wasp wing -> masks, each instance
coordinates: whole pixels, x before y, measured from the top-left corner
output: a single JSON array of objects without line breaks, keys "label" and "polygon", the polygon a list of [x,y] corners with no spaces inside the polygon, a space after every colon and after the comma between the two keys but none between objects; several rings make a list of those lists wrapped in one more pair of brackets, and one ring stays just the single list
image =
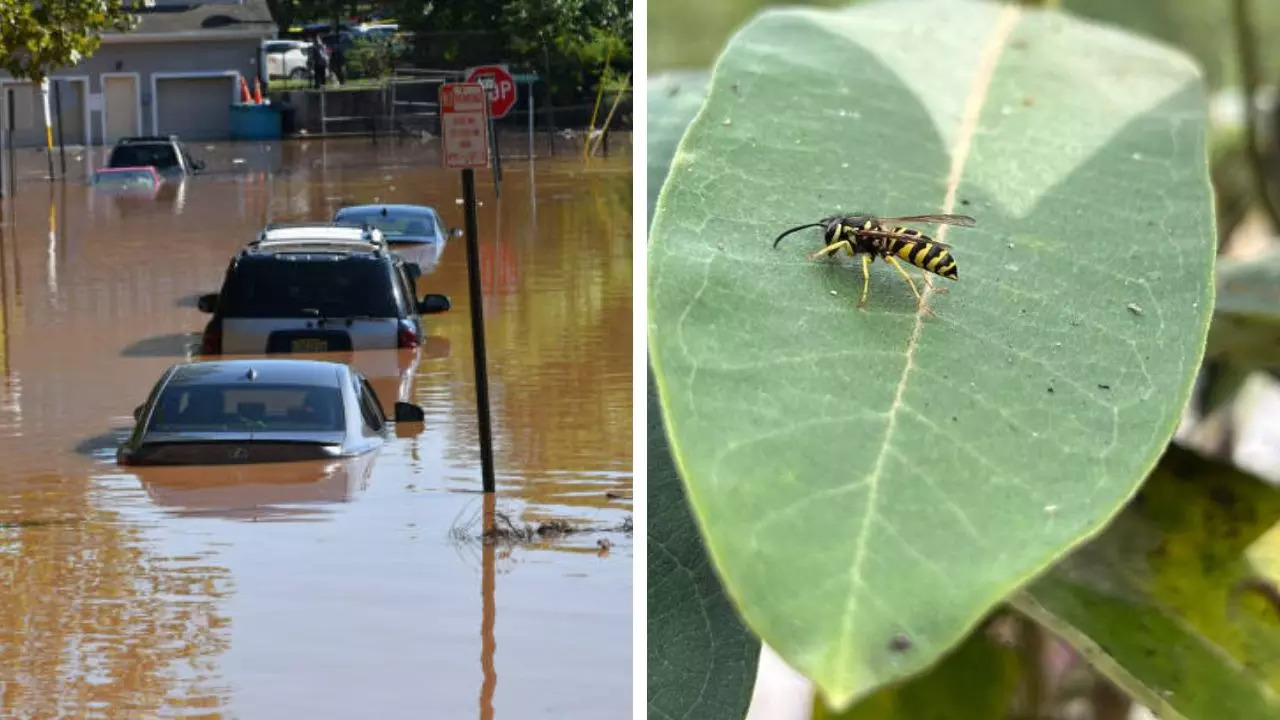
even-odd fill
[{"label": "wasp wing", "polygon": [[976,220],[970,216],[950,214],[933,214],[931,215],[924,215],[889,217],[882,217],[876,218],[882,222],[923,223],[933,223],[946,224],[967,227],[972,227],[976,225]]},{"label": "wasp wing", "polygon": [[872,230],[856,229],[856,234],[862,236],[905,240],[913,243],[920,244],[929,243],[947,249],[952,249],[951,245],[933,238],[932,237],[922,236],[905,235],[900,233],[895,233],[889,230]]}]

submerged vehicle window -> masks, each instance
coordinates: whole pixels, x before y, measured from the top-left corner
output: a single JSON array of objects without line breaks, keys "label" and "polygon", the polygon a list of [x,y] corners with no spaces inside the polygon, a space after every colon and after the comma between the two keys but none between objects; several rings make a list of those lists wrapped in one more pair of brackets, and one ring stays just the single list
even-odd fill
[{"label": "submerged vehicle window", "polygon": [[336,259],[320,257],[316,259],[249,259],[242,261],[229,278],[220,298],[223,316],[249,318],[311,317],[314,311],[325,317],[341,317],[364,316],[382,318],[399,317],[390,274],[384,262],[357,258]]},{"label": "submerged vehicle window", "polygon": [[425,236],[434,234],[436,220],[433,214],[421,211],[402,211],[390,212],[384,216],[379,210],[365,213],[352,212],[339,214],[334,220],[344,224],[362,225],[366,224],[379,230],[390,239],[396,236]]},{"label": "submerged vehicle window", "polygon": [[113,149],[110,158],[109,165],[113,167],[146,166],[153,166],[160,170],[170,169],[179,165],[179,159],[171,144],[155,143],[153,144],[137,144],[119,145]]},{"label": "submerged vehicle window", "polygon": [[293,385],[247,385],[242,382],[228,385],[177,385],[167,387],[160,397],[148,428],[149,432],[262,431],[340,431],[345,429],[340,391],[336,388]]}]

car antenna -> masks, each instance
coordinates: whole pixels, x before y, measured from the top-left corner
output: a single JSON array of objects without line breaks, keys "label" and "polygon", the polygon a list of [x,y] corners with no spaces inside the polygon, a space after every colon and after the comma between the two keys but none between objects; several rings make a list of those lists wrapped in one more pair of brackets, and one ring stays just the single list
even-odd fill
[{"label": "car antenna", "polygon": [[244,376],[251,381],[257,378],[257,371],[253,368],[249,368]]},{"label": "car antenna", "polygon": [[384,217],[388,216],[388,211],[386,207],[382,207],[381,212],[380,214]]}]

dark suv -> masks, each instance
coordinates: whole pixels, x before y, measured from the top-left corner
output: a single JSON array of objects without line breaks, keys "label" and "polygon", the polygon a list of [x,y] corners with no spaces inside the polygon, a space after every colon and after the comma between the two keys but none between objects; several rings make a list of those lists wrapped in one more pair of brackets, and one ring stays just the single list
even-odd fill
[{"label": "dark suv", "polygon": [[204,163],[191,157],[184,144],[174,135],[167,136],[142,136],[121,138],[111,150],[106,166],[110,168],[152,166],[163,175],[190,175],[204,170]]},{"label": "dark suv", "polygon": [[239,354],[343,351],[418,347],[426,337],[420,316],[450,310],[449,297],[428,294],[419,301],[414,294],[414,283],[422,270],[389,250],[377,229],[321,223],[308,223],[289,226],[271,225],[231,260],[220,292],[199,297],[198,309],[213,315],[204,330],[202,354]]}]

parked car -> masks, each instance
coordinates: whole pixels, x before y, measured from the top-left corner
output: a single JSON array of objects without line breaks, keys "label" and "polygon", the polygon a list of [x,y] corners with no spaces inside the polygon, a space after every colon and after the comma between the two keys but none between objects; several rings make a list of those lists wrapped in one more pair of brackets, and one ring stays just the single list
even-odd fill
[{"label": "parked car", "polygon": [[458,228],[446,228],[435,209],[429,206],[400,204],[344,206],[334,216],[334,223],[373,227],[381,232],[391,249],[408,261],[417,263],[424,274],[429,274],[438,265],[448,239],[462,235],[462,230]]},{"label": "parked car", "polygon": [[309,43],[303,41],[287,39],[283,40],[267,40],[262,43],[262,66],[266,68],[266,80],[285,78],[300,80],[307,78],[310,74],[309,65]]},{"label": "parked car", "polygon": [[99,169],[92,175],[91,184],[96,190],[119,195],[153,198],[157,195],[164,181],[160,173],[152,166],[129,166]]},{"label": "parked car", "polygon": [[[201,465],[331,459],[361,455],[384,445],[390,434],[390,424],[373,389],[364,375],[346,364],[299,359],[250,359],[180,363],[172,366],[158,380],[145,402],[134,409],[135,428],[116,454],[122,465]],[[394,423],[422,422],[425,412],[415,404],[396,402]]]},{"label": "parked car", "polygon": [[175,134],[165,136],[141,136],[121,138],[111,150],[106,164],[106,168],[131,168],[141,166],[152,166],[162,175],[191,175],[204,170],[204,163],[192,157],[185,146]]},{"label": "parked car", "polygon": [[399,25],[396,23],[363,23],[355,27],[355,31],[358,35],[372,39],[388,40],[399,34]]},{"label": "parked car", "polygon": [[328,352],[419,347],[426,337],[421,316],[449,311],[449,297],[429,294],[418,300],[413,287],[422,269],[391,251],[381,233],[375,229],[312,222],[290,225],[270,225],[230,260],[220,292],[202,295],[197,302],[198,309],[212,315],[203,333],[203,354]]}]

